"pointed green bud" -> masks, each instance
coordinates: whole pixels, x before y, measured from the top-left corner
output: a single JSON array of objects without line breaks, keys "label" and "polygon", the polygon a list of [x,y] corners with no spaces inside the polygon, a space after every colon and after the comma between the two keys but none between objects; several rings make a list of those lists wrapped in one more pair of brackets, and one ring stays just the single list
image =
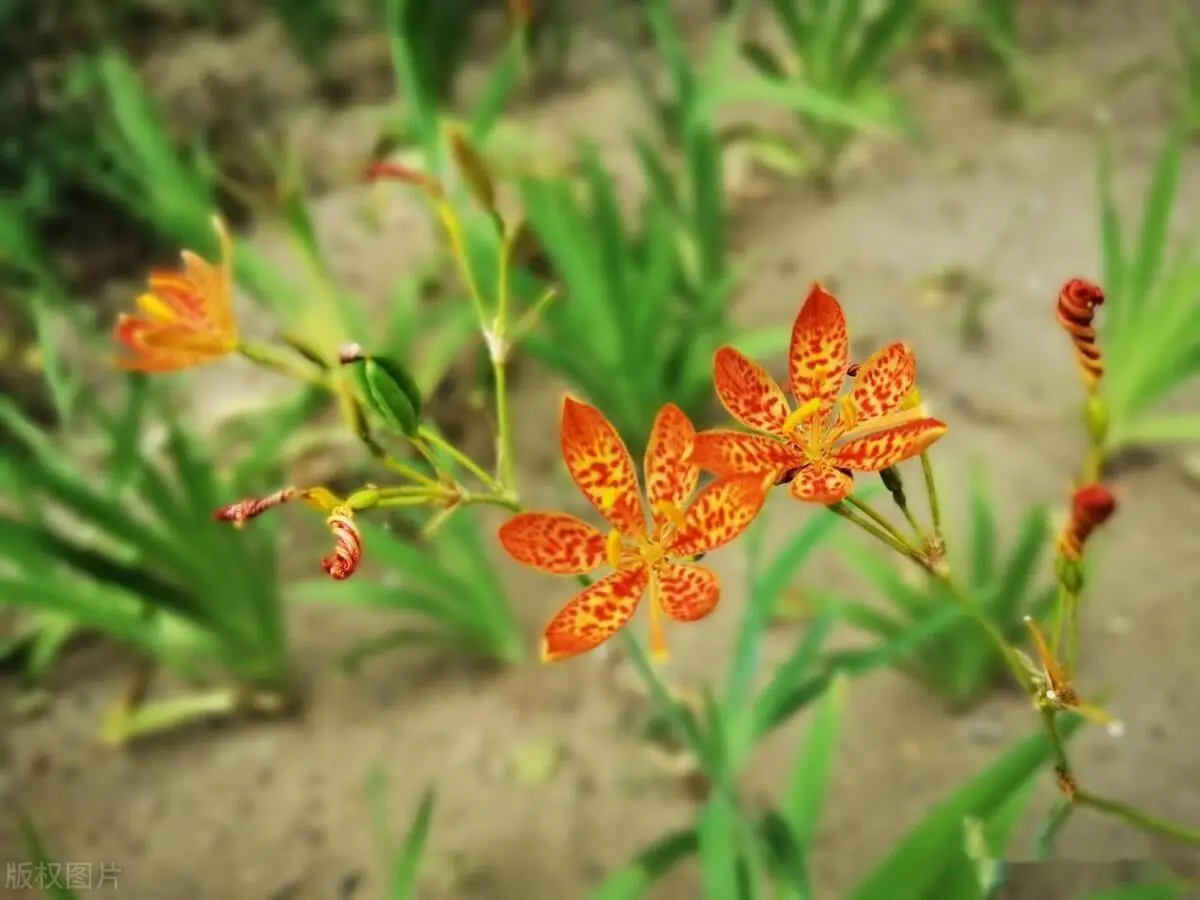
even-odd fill
[{"label": "pointed green bud", "polygon": [[417,433],[422,411],[422,399],[415,381],[402,364],[389,358],[367,355],[358,344],[351,344],[341,350],[339,357],[341,365],[348,367],[365,406],[373,411],[392,430],[409,437],[414,437]]}]

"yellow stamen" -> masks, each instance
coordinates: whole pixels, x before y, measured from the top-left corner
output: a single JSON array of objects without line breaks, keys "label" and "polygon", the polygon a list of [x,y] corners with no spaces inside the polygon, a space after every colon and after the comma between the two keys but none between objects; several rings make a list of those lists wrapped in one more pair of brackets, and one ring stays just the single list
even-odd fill
[{"label": "yellow stamen", "polygon": [[916,409],[922,407],[922,401],[920,393],[915,386],[906,397],[900,407],[905,410]]},{"label": "yellow stamen", "polygon": [[859,427],[846,431],[841,435],[841,439],[846,440],[862,437],[917,421],[928,417],[927,412],[923,406],[915,409],[904,410],[891,414],[868,420]]},{"label": "yellow stamen", "polygon": [[676,528],[681,530],[685,527],[686,523],[685,517],[681,510],[675,505],[666,501],[662,501],[654,505],[655,515],[665,519]]},{"label": "yellow stamen", "polygon": [[845,431],[852,431],[858,423],[858,411],[851,395],[845,395],[839,399],[839,417],[842,426]]},{"label": "yellow stamen", "polygon": [[783,426],[783,431],[785,435],[793,433],[801,424],[806,423],[818,413],[822,402],[822,398],[813,398],[800,406],[787,417]]},{"label": "yellow stamen", "polygon": [[622,536],[619,530],[613,529],[608,535],[606,543],[606,552],[608,561],[611,567],[615,570],[620,569],[622,544]]},{"label": "yellow stamen", "polygon": [[652,660],[659,663],[667,661],[669,656],[661,620],[661,612],[659,598],[659,586],[656,578],[651,581],[650,640],[650,649]]},{"label": "yellow stamen", "polygon": [[141,311],[148,319],[165,324],[178,321],[179,314],[159,297],[152,293],[144,293],[137,298],[137,305]]}]

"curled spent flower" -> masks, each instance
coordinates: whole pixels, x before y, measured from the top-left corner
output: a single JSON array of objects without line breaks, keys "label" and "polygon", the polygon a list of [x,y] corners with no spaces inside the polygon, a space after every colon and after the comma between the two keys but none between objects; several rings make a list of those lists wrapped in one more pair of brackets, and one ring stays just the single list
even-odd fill
[{"label": "curled spent flower", "polygon": [[1038,658],[1036,663],[1020,650],[1016,651],[1028,670],[1034,682],[1036,693],[1034,698],[1039,707],[1054,710],[1070,710],[1097,724],[1104,726],[1114,737],[1123,733],[1123,724],[1106,711],[1081,699],[1071,682],[1071,674],[1058,659],[1038,622],[1026,615],[1024,621],[1029,631],[1034,650]]},{"label": "curled spent flower", "polygon": [[1104,373],[1102,355],[1097,343],[1097,333],[1093,323],[1097,307],[1103,304],[1105,298],[1101,287],[1082,279],[1072,279],[1065,284],[1059,293],[1056,310],[1057,318],[1072,339],[1079,368],[1086,384],[1091,388],[1095,388]]},{"label": "curled spent flower", "polygon": [[245,522],[260,515],[273,508],[279,506],[292,500],[301,493],[294,488],[288,487],[261,498],[247,498],[222,507],[216,510],[213,515],[217,521],[230,522],[236,529],[244,526]]},{"label": "curled spent flower", "polygon": [[353,575],[360,565],[363,552],[362,538],[353,517],[353,510],[348,506],[338,506],[325,522],[335,537],[335,544],[333,552],[322,559],[322,569],[335,580],[344,580]]},{"label": "curled spent flower", "polygon": [[1072,498],[1072,506],[1070,518],[1059,539],[1059,550],[1063,557],[1077,563],[1081,560],[1085,544],[1094,531],[1106,522],[1116,510],[1116,499],[1107,486],[1098,483],[1085,485],[1077,489]]},{"label": "curled spent flower", "polygon": [[843,383],[852,368],[848,360],[849,340],[844,314],[837,300],[817,284],[813,286],[794,323],[789,356],[789,382],[797,406],[793,409],[779,384],[763,369],[730,346],[718,349],[714,362],[714,384],[722,404],[735,419],[758,434],[718,429],[698,434],[694,462],[721,477],[752,472],[770,477],[778,484],[789,482],[795,499],[831,505],[845,498],[853,489],[853,472],[880,472],[923,452],[947,431],[944,423],[928,416],[915,393],[916,362],[908,346],[896,342],[880,350],[855,369],[851,393],[840,397]]},{"label": "curled spent flower", "polygon": [[120,314],[113,336],[130,351],[130,355],[118,357],[115,364],[124,369],[147,372],[174,371],[210,362],[234,352],[238,346],[238,329],[232,306],[232,241],[221,220],[214,217],[213,224],[220,241],[221,261],[215,265],[186,250],[182,253],[183,271],[155,271],[149,278],[148,291],[137,298],[138,315]]},{"label": "curled spent flower", "polygon": [[615,428],[597,409],[567,397],[563,406],[561,437],[564,461],[577,486],[612,529],[606,534],[584,521],[563,513],[535,512],[517,514],[499,529],[500,543],[514,560],[550,574],[586,575],[607,563],[614,571],[575,596],[547,625],[541,651],[543,661],[557,661],[594,649],[629,623],[647,590],[651,598],[651,651],[660,659],[667,653],[660,620],[662,614],[678,622],[693,622],[708,616],[718,604],[721,589],[715,572],[694,564],[696,558],[739,536],[754,519],[765,500],[766,488],[760,475],[738,476],[717,480],[694,496],[700,472],[691,459],[695,438],[694,425],[673,403],[663,407],[655,419],[644,461],[645,497],[649,507],[649,525],[633,460]]}]

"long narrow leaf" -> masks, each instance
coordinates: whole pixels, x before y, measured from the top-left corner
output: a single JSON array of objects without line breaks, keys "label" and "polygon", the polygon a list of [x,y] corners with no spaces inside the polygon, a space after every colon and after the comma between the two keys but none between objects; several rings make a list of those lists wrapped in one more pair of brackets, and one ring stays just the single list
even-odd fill
[{"label": "long narrow leaf", "polygon": [[[929,860],[939,858],[947,847],[959,839],[964,820],[970,817],[986,821],[992,816],[1045,765],[1051,755],[1051,746],[1044,733],[1040,731],[1019,743],[936,807],[894,847],[888,855],[848,896],[848,900],[923,900],[939,875],[937,868],[929,865]],[[1077,730],[1082,721],[1076,717],[1060,720],[1060,733],[1064,742]]]}]

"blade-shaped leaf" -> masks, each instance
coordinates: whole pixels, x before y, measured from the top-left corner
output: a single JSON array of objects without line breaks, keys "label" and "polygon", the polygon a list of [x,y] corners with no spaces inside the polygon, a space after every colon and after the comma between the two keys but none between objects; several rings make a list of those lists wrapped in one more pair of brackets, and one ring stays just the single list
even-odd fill
[{"label": "blade-shaped leaf", "polygon": [[[1051,745],[1043,731],[1039,731],[1019,743],[937,806],[894,847],[888,855],[848,896],[848,900],[923,900],[939,876],[938,868],[930,865],[930,860],[941,858],[946,848],[958,840],[965,819],[970,817],[987,821],[1045,765],[1051,756]],[[1077,717],[1059,720],[1060,739],[1066,741],[1082,723]]]}]

